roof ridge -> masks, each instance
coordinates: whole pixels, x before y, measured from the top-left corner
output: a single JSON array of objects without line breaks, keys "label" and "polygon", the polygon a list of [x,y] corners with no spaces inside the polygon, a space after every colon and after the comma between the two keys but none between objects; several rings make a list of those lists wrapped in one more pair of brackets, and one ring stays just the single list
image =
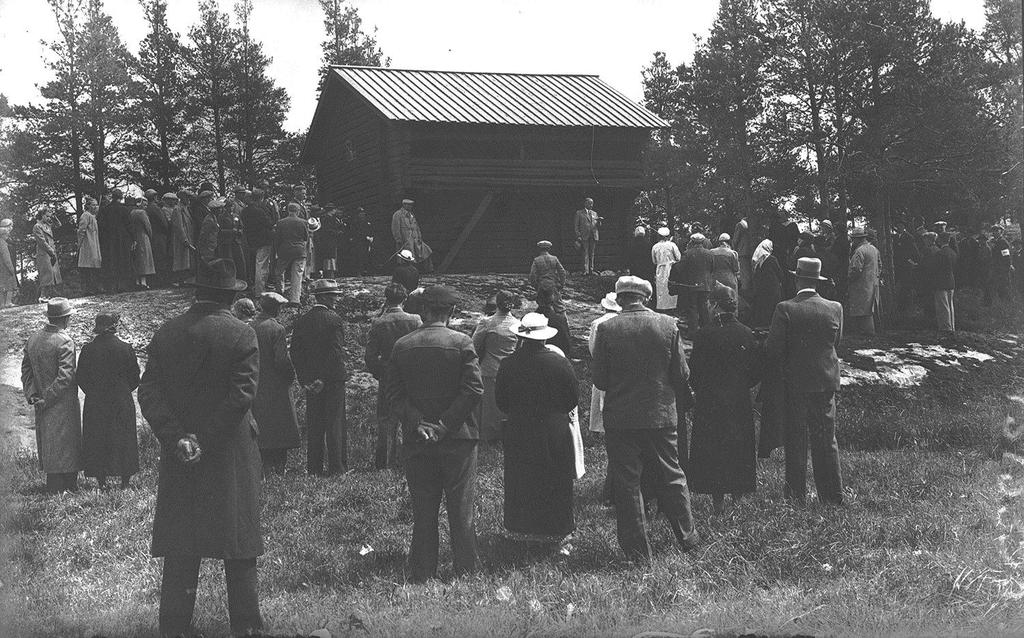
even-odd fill
[{"label": "roof ridge", "polygon": [[332,64],[328,66],[333,69],[351,69],[381,71],[390,71],[424,73],[455,74],[464,75],[468,74],[481,75],[508,75],[542,77],[577,77],[600,78],[599,74],[589,73],[544,73],[501,71],[463,71],[453,70],[417,69],[373,66]]}]

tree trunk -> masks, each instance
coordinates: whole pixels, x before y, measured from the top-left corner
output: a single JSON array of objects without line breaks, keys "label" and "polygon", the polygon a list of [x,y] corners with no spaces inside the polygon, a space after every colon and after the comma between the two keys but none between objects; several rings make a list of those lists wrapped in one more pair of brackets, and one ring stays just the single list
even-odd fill
[{"label": "tree trunk", "polygon": [[224,151],[222,141],[223,136],[221,118],[221,108],[218,102],[220,98],[219,87],[215,80],[212,85],[211,96],[212,111],[214,128],[215,150],[214,148],[217,171],[218,186],[222,195],[226,189],[226,185],[224,161]]}]

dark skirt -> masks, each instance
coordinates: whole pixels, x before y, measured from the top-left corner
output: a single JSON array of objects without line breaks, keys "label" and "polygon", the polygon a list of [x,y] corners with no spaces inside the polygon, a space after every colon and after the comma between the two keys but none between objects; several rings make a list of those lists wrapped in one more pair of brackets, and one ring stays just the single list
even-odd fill
[{"label": "dark skirt", "polygon": [[686,470],[690,492],[705,494],[742,494],[753,492],[756,486],[755,434],[749,390],[742,388],[744,395],[735,396],[735,401],[725,402],[719,397],[696,395],[690,450],[689,463]]},{"label": "dark skirt", "polygon": [[515,533],[556,537],[564,537],[575,530],[573,507],[573,484],[575,473],[573,446],[568,414],[547,414],[543,415],[510,415],[503,432],[504,452],[504,520],[506,529]]},{"label": "dark skirt", "polygon": [[139,455],[134,402],[130,393],[117,397],[108,395],[96,396],[92,394],[86,396],[83,408],[83,473],[88,477],[110,476],[128,476],[136,474],[139,470]]}]

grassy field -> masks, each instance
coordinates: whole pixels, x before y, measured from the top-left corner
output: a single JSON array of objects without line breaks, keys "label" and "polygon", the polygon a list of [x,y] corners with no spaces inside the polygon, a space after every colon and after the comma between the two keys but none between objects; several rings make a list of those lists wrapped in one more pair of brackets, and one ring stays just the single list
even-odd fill
[{"label": "grassy field", "polygon": [[[502,475],[500,449],[481,449],[477,530],[484,569],[477,576],[419,585],[406,585],[403,564],[412,526],[403,475],[372,470],[373,388],[365,374],[356,374],[349,390],[353,472],[326,480],[303,475],[304,454],[293,451],[286,475],[266,482],[264,518],[267,552],[261,560],[261,602],[268,629],[283,635],[305,634],[324,626],[336,635],[522,636],[628,635],[646,630],[688,634],[705,627],[722,636],[747,634],[916,635],[1024,635],[1024,545],[1022,539],[1024,468],[1008,451],[1024,452],[1004,434],[1008,416],[1021,410],[1007,395],[1024,393],[1024,365],[1004,333],[1019,331],[1020,308],[970,318],[978,332],[940,341],[911,322],[875,340],[850,339],[843,352],[911,342],[966,348],[993,355],[992,361],[966,368],[930,366],[924,383],[910,388],[862,384],[843,389],[838,418],[847,506],[795,508],[781,500],[782,452],[759,462],[758,492],[721,515],[713,515],[708,497],[695,497],[695,515],[704,540],[699,550],[681,555],[662,519],[652,526],[656,562],[643,568],[624,561],[615,541],[614,516],[598,499],[606,455],[598,435],[586,435],[588,474],[576,484],[577,531],[569,558],[553,558],[505,541],[501,534]],[[57,497],[45,495],[35,461],[26,451],[0,459],[4,566],[0,571],[0,631],[5,635],[154,635],[161,568],[149,555],[157,448],[145,425],[140,428],[143,470],[131,490],[101,493],[93,489]],[[129,337],[141,346],[158,320],[188,304],[183,292],[157,292],[89,302],[89,315],[110,305],[132,314]],[[220,566],[208,560],[200,584],[195,624],[207,635],[226,634],[226,598]],[[349,339],[354,363],[380,281],[352,285]],[[567,296],[581,354],[586,323],[599,312],[590,307],[608,281],[578,282]],[[459,284],[469,310],[479,310],[486,293],[498,286],[518,285],[518,279],[477,277]],[[0,316],[0,352],[10,352],[34,325],[23,326],[27,311]],[[589,400],[589,359],[576,364]],[[462,314],[460,326],[469,326],[476,315]]]}]

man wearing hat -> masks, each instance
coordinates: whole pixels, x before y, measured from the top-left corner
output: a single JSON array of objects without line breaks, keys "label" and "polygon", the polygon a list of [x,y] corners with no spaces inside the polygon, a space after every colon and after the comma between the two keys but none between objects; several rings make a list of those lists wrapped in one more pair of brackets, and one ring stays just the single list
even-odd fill
[{"label": "man wearing hat", "polygon": [[291,203],[286,206],[288,216],[276,223],[274,231],[274,251],[276,255],[276,268],[275,279],[281,292],[285,292],[285,279],[287,275],[289,283],[287,294],[289,302],[298,304],[302,290],[303,275],[306,267],[307,247],[310,234],[306,221],[300,217],[301,209],[297,204]]},{"label": "man wearing hat", "polygon": [[588,197],[583,201],[584,207],[574,212],[574,229],[576,240],[582,255],[583,274],[595,274],[596,270],[594,265],[596,246],[599,240],[599,228],[602,218],[593,209],[594,201]]},{"label": "man wearing hat", "polygon": [[853,251],[849,263],[848,286],[848,304],[846,309],[849,320],[851,332],[858,334],[875,335],[874,314],[878,308],[880,296],[879,283],[879,251],[867,239],[867,231],[862,227],[856,227],[851,231],[850,236],[853,243]]},{"label": "man wearing hat", "polygon": [[169,266],[173,285],[177,286],[186,278],[193,267],[194,255],[196,249],[193,239],[192,219],[183,201],[173,191],[163,194],[161,205],[164,213],[169,219],[170,236],[169,243]]},{"label": "man wearing hat", "polygon": [[200,258],[209,261],[215,258],[228,258],[233,260],[238,273],[246,273],[245,244],[241,221],[234,212],[233,208],[226,205],[225,199],[218,198],[210,201],[209,206],[211,211],[203,222],[198,245]]},{"label": "man wearing hat", "polygon": [[669,291],[678,293],[678,314],[686,318],[688,335],[692,339],[700,328],[710,324],[710,314],[708,304],[708,296],[713,283],[714,259],[710,250],[704,246],[705,238],[702,233],[693,233],[690,238],[686,251],[682,255],[680,261],[672,265],[669,276]]},{"label": "man wearing hat", "polygon": [[83,471],[85,476],[96,477],[100,489],[106,489],[107,476],[120,476],[122,489],[129,487],[130,477],[139,471],[139,459],[135,403],[131,395],[140,383],[140,371],[134,348],[117,337],[116,331],[121,315],[114,313],[96,315],[93,340],[83,346],[78,362],[76,382],[85,395],[82,417],[83,446],[84,450]]},{"label": "man wearing hat", "polygon": [[123,192],[116,188],[110,191],[110,202],[99,210],[97,217],[98,232],[102,259],[102,271],[106,280],[104,286],[107,292],[119,292],[126,288],[126,278],[130,277],[132,272],[131,255],[131,233],[130,208],[125,205]]},{"label": "man wearing hat", "polygon": [[422,233],[413,212],[414,201],[408,198],[404,198],[401,207],[392,215],[391,230],[397,252],[407,248],[413,254],[414,260],[422,272],[430,273],[433,269],[431,258],[432,250],[422,239]]},{"label": "man wearing hat", "polygon": [[67,298],[56,297],[48,301],[46,313],[47,325],[29,338],[25,346],[22,364],[22,381],[25,397],[35,411],[37,451],[41,470],[47,475],[46,484],[49,492],[77,491],[77,474],[81,468],[82,434],[76,380],[76,344],[66,331],[70,317],[74,311]]},{"label": "man wearing hat", "polygon": [[247,284],[237,279],[233,260],[220,258],[198,262],[195,301],[188,311],[163,323],[148,346],[148,360],[138,393],[141,410],[161,445],[159,474],[153,529],[152,556],[164,558],[159,611],[160,636],[190,635],[201,558],[224,560],[231,634],[238,635],[261,633],[263,625],[259,609],[256,559],[264,550],[260,519],[262,485],[256,421],[250,412],[259,374],[259,350],[255,331],[230,313],[230,302]]},{"label": "man wearing hat", "polygon": [[62,274],[53,229],[54,211],[48,208],[38,210],[32,232],[36,244],[35,265],[38,273],[37,280],[39,287],[39,300],[43,302],[52,296],[63,283]]},{"label": "man wearing hat", "polygon": [[780,303],[776,306],[766,346],[769,359],[781,369],[786,394],[784,435],[786,475],[785,496],[801,502],[806,498],[806,469],[808,440],[810,440],[814,477],[819,500],[826,503],[842,504],[842,483],[835,431],[835,394],[840,388],[839,360],[836,351],[843,333],[843,309],[840,303],[822,298],[816,291],[816,286],[825,279],[821,275],[821,261],[815,258],[800,258],[794,273],[798,291],[794,298]]},{"label": "man wearing hat", "polygon": [[740,272],[739,260],[737,252],[733,250],[730,244],[731,238],[728,233],[721,233],[718,238],[717,246],[711,250],[713,268],[712,273],[713,281],[721,283],[738,292]]},{"label": "man wearing hat", "polygon": [[253,402],[253,413],[259,428],[259,446],[265,472],[284,473],[288,449],[300,447],[300,440],[295,409],[289,391],[296,375],[288,350],[285,329],[277,320],[281,305],[288,301],[276,292],[264,292],[258,298],[260,310],[252,322],[256,334],[260,355],[260,374],[257,392]]},{"label": "man wearing hat", "polygon": [[190,210],[195,234],[194,240],[198,245],[200,232],[206,217],[210,215],[211,211],[210,205],[216,195],[212,188],[207,189],[200,188],[198,194],[192,203]]},{"label": "man wearing hat", "polygon": [[554,286],[560,302],[560,294],[564,286],[567,272],[558,258],[550,253],[552,242],[545,240],[541,240],[536,243],[539,255],[533,259],[530,271],[529,280],[535,290],[539,290],[542,281],[550,281]]},{"label": "man wearing hat", "polygon": [[147,201],[145,209],[152,231],[150,240],[155,268],[156,282],[164,285],[167,281],[171,270],[170,257],[170,238],[171,234],[170,217],[166,210],[161,206],[157,191],[153,189],[147,189],[144,194]]},{"label": "man wearing hat", "polygon": [[270,208],[265,205],[263,189],[255,189],[252,193],[247,205],[241,210],[240,217],[248,251],[247,273],[252,279],[252,285],[253,293],[258,296],[262,294],[268,277],[270,265],[273,255],[274,227],[278,220],[276,215]]},{"label": "man wearing hat", "polygon": [[692,404],[688,383],[688,370],[681,337],[674,318],[649,310],[644,304],[653,292],[650,283],[635,276],[619,277],[615,286],[616,300],[622,308],[621,313],[597,326],[593,354],[592,372],[594,386],[605,392],[603,418],[619,545],[630,560],[651,562],[652,557],[641,490],[641,475],[646,471],[653,481],[660,509],[667,517],[680,548],[687,551],[696,546],[699,536],[694,527],[686,478],[680,466],[677,428],[680,417]]},{"label": "man wearing hat", "polygon": [[384,377],[385,367],[390,358],[395,342],[423,325],[420,316],[406,312],[401,306],[407,297],[408,291],[401,283],[393,282],[384,289],[384,306],[381,314],[374,319],[368,332],[364,358],[366,368],[378,381],[378,392],[376,413],[378,424],[375,452],[375,469],[383,469],[396,466],[398,459],[398,435],[399,421],[386,399]]},{"label": "man wearing hat", "polygon": [[8,243],[13,226],[13,221],[7,217],[0,221],[0,310],[12,306],[18,290],[18,283],[17,274],[14,264],[14,256]]},{"label": "man wearing hat", "polygon": [[459,575],[476,571],[477,558],[474,522],[477,452],[479,431],[472,412],[483,395],[483,385],[477,357],[470,337],[446,327],[456,304],[455,292],[445,286],[430,286],[423,291],[420,313],[424,326],[397,340],[385,371],[386,394],[389,404],[399,417],[402,425],[402,459],[413,507],[414,525],[408,561],[411,582],[421,582],[437,577],[439,544],[438,525],[439,506],[444,495],[448,516],[455,574]]},{"label": "man wearing hat", "polygon": [[413,253],[407,249],[401,249],[396,256],[396,264],[392,278],[392,282],[401,284],[408,291],[414,290],[419,287],[420,274],[415,264]]},{"label": "man wearing hat", "polygon": [[[311,309],[294,321],[291,347],[291,355],[299,383],[306,389],[307,407],[307,470],[309,474],[327,476],[343,473],[347,470],[347,434],[345,384],[347,377],[344,346],[344,321],[334,309],[345,293],[335,280],[321,279],[313,282],[310,289],[316,301]],[[326,449],[326,469],[323,463]]]}]

